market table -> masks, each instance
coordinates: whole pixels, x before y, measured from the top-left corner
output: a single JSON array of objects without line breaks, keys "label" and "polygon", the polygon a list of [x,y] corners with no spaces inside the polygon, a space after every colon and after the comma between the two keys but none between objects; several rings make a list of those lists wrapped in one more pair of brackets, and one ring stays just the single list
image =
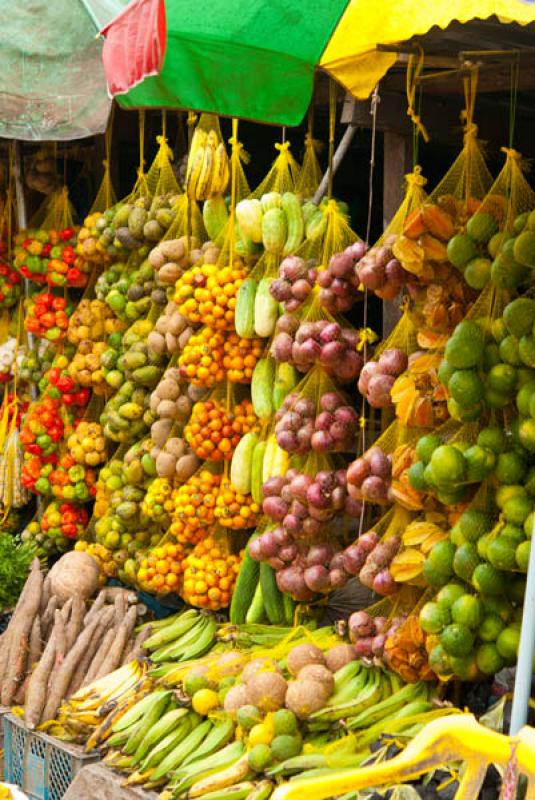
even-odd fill
[{"label": "market table", "polygon": [[93,800],[96,796],[103,800],[149,800],[159,797],[157,793],[149,792],[133,787],[121,787],[125,775],[119,775],[100,763],[95,763],[82,768],[78,773],[64,796],[64,800]]}]

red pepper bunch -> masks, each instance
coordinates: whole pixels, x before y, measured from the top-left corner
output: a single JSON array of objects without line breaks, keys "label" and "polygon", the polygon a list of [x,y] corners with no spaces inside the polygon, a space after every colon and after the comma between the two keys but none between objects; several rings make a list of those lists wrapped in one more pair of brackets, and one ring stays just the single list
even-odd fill
[{"label": "red pepper bunch", "polygon": [[58,499],[83,503],[92,500],[96,494],[96,487],[97,473],[95,469],[77,463],[71,455],[65,454],[59,460],[58,464],[49,474],[47,478],[52,494]]},{"label": "red pepper bunch", "polygon": [[51,341],[57,341],[66,337],[69,321],[69,317],[73,311],[73,307],[66,298],[57,296],[49,292],[43,292],[32,297],[25,321],[25,327],[28,332]]},{"label": "red pepper bunch", "polygon": [[74,228],[68,227],[60,231],[51,230],[47,231],[41,230],[36,232],[35,236],[25,238],[15,251],[15,266],[24,277],[38,283],[45,283],[49,285],[82,287],[86,285],[88,278],[88,266],[83,258],[77,255],[75,248],[76,242],[76,233]]},{"label": "red pepper bunch", "polygon": [[33,402],[25,416],[20,436],[20,440],[23,446],[25,453],[45,458],[57,453],[60,441],[64,438],[65,426],[61,411],[61,405],[60,400],[46,396]]},{"label": "red pepper bunch", "polygon": [[87,388],[83,388],[70,377],[67,370],[59,367],[51,367],[44,375],[38,385],[41,393],[45,392],[50,396],[56,399],[60,399],[66,406],[76,406],[85,407],[89,401],[92,392]]},{"label": "red pepper bunch", "polygon": [[88,523],[89,517],[87,510],[83,506],[79,506],[72,503],[54,500],[47,507],[44,512],[40,522],[41,530],[50,537],[56,538],[62,536],[68,539],[78,539],[83,533]]},{"label": "red pepper bunch", "polygon": [[22,295],[22,281],[20,275],[5,262],[0,257],[0,308],[7,308],[11,307],[19,300]]}]

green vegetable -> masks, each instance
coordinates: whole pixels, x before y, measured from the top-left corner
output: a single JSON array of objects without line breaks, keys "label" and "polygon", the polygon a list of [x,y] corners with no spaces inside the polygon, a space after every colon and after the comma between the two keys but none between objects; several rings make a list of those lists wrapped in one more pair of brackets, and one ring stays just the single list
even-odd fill
[{"label": "green vegetable", "polygon": [[13,537],[6,533],[0,533],[0,608],[10,608],[16,604],[28,576],[31,563],[36,554],[37,548],[34,542],[28,541],[20,543]]}]

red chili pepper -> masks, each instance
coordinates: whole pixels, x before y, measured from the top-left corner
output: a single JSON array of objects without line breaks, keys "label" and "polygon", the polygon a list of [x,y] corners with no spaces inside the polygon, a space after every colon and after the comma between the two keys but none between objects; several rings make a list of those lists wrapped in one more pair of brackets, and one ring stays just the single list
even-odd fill
[{"label": "red chili pepper", "polygon": [[70,376],[66,375],[60,375],[56,381],[56,385],[60,392],[65,393],[70,393],[74,390],[76,385],[74,380]]},{"label": "red chili pepper", "polygon": [[67,241],[71,239],[74,235],[74,229],[71,227],[67,227],[59,232],[59,236],[60,240],[65,241]]}]

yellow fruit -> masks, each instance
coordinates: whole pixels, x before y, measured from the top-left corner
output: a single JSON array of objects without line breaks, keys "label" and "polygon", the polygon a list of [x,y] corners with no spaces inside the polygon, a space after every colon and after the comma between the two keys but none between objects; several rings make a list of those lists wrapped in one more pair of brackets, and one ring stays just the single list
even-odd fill
[{"label": "yellow fruit", "polygon": [[264,744],[268,745],[272,742],[274,734],[271,726],[265,722],[254,725],[250,731],[248,739],[248,747],[253,747],[259,744]]},{"label": "yellow fruit", "polygon": [[195,693],[192,699],[192,707],[195,712],[202,715],[207,715],[212,710],[219,706],[219,697],[216,691],[208,689],[201,689]]}]

